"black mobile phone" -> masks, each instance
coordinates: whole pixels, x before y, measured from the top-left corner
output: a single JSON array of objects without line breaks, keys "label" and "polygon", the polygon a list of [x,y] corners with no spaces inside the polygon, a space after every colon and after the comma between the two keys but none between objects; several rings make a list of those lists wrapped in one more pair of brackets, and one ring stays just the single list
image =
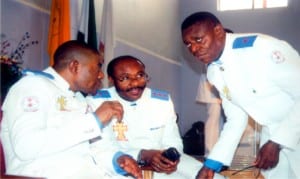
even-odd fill
[{"label": "black mobile phone", "polygon": [[180,158],[180,154],[177,150],[176,148],[172,147],[169,148],[162,153],[163,156],[170,160],[174,162],[176,161]]}]

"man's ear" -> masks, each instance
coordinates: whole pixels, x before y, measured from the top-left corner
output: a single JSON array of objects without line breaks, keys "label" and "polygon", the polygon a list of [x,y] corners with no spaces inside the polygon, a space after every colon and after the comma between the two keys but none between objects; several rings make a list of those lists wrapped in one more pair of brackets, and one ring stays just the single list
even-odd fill
[{"label": "man's ear", "polygon": [[225,36],[225,32],[221,24],[217,24],[214,28],[214,32],[216,37],[220,39],[221,39]]},{"label": "man's ear", "polygon": [[71,60],[71,61],[68,65],[68,67],[71,73],[76,74],[78,73],[79,69],[79,62],[76,60]]},{"label": "man's ear", "polygon": [[112,77],[110,76],[108,76],[108,78],[109,86],[114,85],[114,81]]}]

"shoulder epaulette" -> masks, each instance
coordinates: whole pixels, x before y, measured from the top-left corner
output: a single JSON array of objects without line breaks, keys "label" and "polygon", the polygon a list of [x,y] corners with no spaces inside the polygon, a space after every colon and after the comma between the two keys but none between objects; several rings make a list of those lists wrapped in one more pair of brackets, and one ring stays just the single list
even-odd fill
[{"label": "shoulder epaulette", "polygon": [[42,71],[34,70],[33,70],[26,69],[22,71],[22,74],[25,75],[33,75],[42,76],[46,77],[50,79],[54,79],[54,76],[48,73]]},{"label": "shoulder epaulette", "polygon": [[258,35],[255,35],[251,36],[247,36],[239,37],[234,40],[232,48],[235,49],[239,48],[252,47],[255,40],[256,40],[257,36]]},{"label": "shoulder epaulette", "polygon": [[166,91],[155,89],[151,89],[151,98],[155,98],[168,101],[169,99],[169,93]]},{"label": "shoulder epaulette", "polygon": [[92,97],[95,98],[111,98],[111,96],[108,90],[98,90],[97,93]]}]

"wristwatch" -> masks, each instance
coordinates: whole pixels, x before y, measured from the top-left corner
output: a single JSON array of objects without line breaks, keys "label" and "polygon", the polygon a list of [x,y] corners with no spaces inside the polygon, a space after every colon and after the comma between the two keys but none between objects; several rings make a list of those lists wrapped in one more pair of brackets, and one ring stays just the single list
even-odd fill
[{"label": "wristwatch", "polygon": [[142,151],[143,150],[141,150],[138,155],[137,162],[140,167],[143,167],[147,165],[147,162],[144,160],[143,160],[141,155]]}]

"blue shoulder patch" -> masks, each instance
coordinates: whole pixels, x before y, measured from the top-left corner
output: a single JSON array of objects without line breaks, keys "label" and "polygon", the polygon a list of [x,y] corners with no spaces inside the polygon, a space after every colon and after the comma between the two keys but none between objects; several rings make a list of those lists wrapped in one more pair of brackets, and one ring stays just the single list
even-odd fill
[{"label": "blue shoulder patch", "polygon": [[154,89],[151,89],[151,98],[155,98],[168,101],[169,99],[169,93],[166,91]]},{"label": "blue shoulder patch", "polygon": [[255,40],[256,40],[257,36],[255,35],[251,36],[249,36],[239,37],[234,40],[232,48],[235,49],[239,48],[252,47]]},{"label": "blue shoulder patch", "polygon": [[98,90],[97,93],[92,97],[95,98],[111,98],[111,96],[108,90]]},{"label": "blue shoulder patch", "polygon": [[50,79],[54,79],[54,76],[48,73],[42,71],[34,70],[32,70],[26,69],[22,71],[22,74],[25,75],[31,74],[36,75],[42,76],[46,77]]}]

